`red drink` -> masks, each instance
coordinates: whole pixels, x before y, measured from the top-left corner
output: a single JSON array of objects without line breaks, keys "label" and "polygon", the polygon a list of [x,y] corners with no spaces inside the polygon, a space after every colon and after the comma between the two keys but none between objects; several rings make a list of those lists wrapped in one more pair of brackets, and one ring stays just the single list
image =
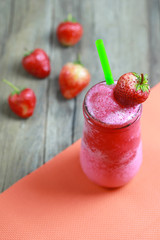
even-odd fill
[{"label": "red drink", "polygon": [[106,187],[119,187],[129,182],[135,175],[139,169],[142,161],[142,150],[140,124],[141,110],[141,104],[134,107],[129,107],[125,108],[118,104],[114,98],[113,93],[115,85],[108,85],[104,82],[97,84],[90,89],[86,95],[83,105],[83,111],[85,120],[84,125],[80,158],[82,169],[89,179],[99,185]]}]

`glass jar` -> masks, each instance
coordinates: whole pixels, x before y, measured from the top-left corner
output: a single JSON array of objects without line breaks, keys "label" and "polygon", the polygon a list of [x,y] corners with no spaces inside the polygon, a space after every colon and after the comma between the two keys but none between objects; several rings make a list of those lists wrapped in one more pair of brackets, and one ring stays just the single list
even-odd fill
[{"label": "glass jar", "polygon": [[115,128],[115,126],[105,124],[92,116],[89,112],[87,108],[86,101],[86,96],[83,103],[84,124],[83,135],[81,145],[80,157],[80,161],[82,169],[88,178],[95,183],[101,186],[112,188],[122,186],[129,182],[135,175],[138,171],[140,167],[142,160],[142,145],[141,138],[140,119],[142,111],[142,105],[140,105],[138,110],[136,114],[125,126],[119,128]]}]

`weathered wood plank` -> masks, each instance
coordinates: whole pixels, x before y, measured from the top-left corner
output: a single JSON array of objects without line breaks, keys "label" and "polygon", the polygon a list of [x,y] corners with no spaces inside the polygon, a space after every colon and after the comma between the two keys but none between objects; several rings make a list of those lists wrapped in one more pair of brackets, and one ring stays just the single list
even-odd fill
[{"label": "weathered wood plank", "polygon": [[101,66],[99,64],[99,60],[97,52],[95,46],[95,40],[101,36],[95,36],[95,25],[99,23],[95,23],[95,12],[98,11],[99,13],[99,9],[96,10],[94,4],[95,6],[95,1],[86,1],[84,2],[82,1],[79,7],[79,15],[80,21],[84,28],[84,34],[83,38],[80,43],[80,46],[77,52],[80,52],[82,62],[86,68],[87,68],[91,75],[91,81],[88,87],[76,98],[75,103],[75,119],[73,137],[73,141],[75,141],[81,137],[82,136],[83,118],[82,106],[84,97],[87,91],[93,85],[98,82],[103,80],[103,77],[100,77],[101,70]]},{"label": "weathered wood plank", "polygon": [[[0,43],[1,41],[0,50],[0,71],[2,75],[1,69],[2,63],[2,58],[5,53],[5,44],[8,37],[10,28],[11,20],[11,15],[12,17],[11,10],[11,2],[9,1],[3,1],[2,3],[1,1],[0,14],[0,22],[2,26],[1,25],[0,34]],[[3,137],[4,133],[6,136],[5,129],[5,124],[2,124],[3,119],[2,121],[3,112],[5,112],[5,105],[3,101],[2,102],[2,98],[0,95],[0,112],[1,110],[0,117],[0,192],[3,188],[4,182],[6,177],[7,169],[7,158],[6,160],[3,164],[3,168],[2,165],[2,161],[4,161],[4,159],[2,159],[2,155],[3,157],[5,153],[5,147],[7,144],[7,137]],[[2,92],[2,86],[0,82],[0,88],[1,94],[0,94],[1,96],[3,91],[4,93],[4,89]],[[6,16],[6,18],[3,17]]]},{"label": "weathered wood plank", "polygon": [[10,110],[6,101],[9,94],[10,90],[4,83],[0,82],[0,88],[1,92],[0,99],[0,107],[1,111],[0,118],[0,173],[0,191],[5,189],[19,179],[39,166],[43,163],[44,155],[45,128],[46,114],[46,104],[47,84],[47,80],[38,80],[29,76],[21,67],[21,59],[26,48],[33,49],[40,46],[48,52],[49,46],[50,18],[49,14],[50,10],[50,1],[25,1],[13,0],[5,2],[4,11],[1,7],[1,18],[6,22],[6,16],[10,16],[7,26],[3,30],[1,37],[5,39],[4,43],[1,47],[1,62],[0,67],[1,77],[6,78],[17,85],[30,87],[35,90],[37,97],[37,107],[34,116],[27,120],[23,120],[15,116]]},{"label": "weathered wood plank", "polygon": [[72,143],[72,133],[74,122],[74,109],[75,101],[74,99],[68,100],[64,99],[60,92],[59,88],[58,79],[60,71],[63,65],[64,65],[68,62],[72,62],[76,60],[77,54],[77,49],[79,49],[80,43],[73,47],[62,47],[58,42],[56,36],[56,29],[59,23],[63,21],[67,16],[70,12],[73,16],[78,17],[79,5],[78,1],[74,1],[70,0],[66,1],[59,1],[57,0],[52,10],[53,14],[52,18],[53,26],[53,31],[51,34],[51,46],[53,66],[53,77],[50,78],[49,94],[48,107],[47,123],[46,144],[46,148],[45,161],[47,161]]},{"label": "weathered wood plank", "polygon": [[160,0],[156,0],[150,1],[149,0],[147,1],[148,5],[148,21],[149,27],[148,31],[149,39],[149,48],[150,46],[149,55],[150,70],[151,82],[152,87],[160,81]]}]

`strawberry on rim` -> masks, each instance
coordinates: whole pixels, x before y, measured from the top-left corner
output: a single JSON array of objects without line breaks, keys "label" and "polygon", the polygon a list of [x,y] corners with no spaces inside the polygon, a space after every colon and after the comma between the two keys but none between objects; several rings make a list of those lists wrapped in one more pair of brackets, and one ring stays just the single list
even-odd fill
[{"label": "strawberry on rim", "polygon": [[143,73],[141,74],[140,75],[134,72],[130,72],[125,74],[120,77],[115,88],[114,95],[117,102],[124,106],[129,106],[127,107],[138,105],[136,104],[140,104],[145,101],[148,97],[150,92],[150,88],[148,84],[148,78],[147,74],[144,75]]}]

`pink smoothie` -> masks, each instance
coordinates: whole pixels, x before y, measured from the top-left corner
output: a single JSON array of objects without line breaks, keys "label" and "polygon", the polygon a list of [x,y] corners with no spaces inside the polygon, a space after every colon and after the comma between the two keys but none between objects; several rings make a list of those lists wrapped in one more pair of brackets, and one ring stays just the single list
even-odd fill
[{"label": "pink smoothie", "polygon": [[83,108],[85,120],[82,141],[80,158],[82,169],[89,179],[101,186],[110,187],[118,187],[123,185],[130,181],[138,171],[142,161],[142,150],[140,128],[141,104],[130,108],[126,108],[118,104],[114,98],[113,92],[115,87],[115,85],[108,86],[104,81],[92,87],[87,94],[85,98]]}]

